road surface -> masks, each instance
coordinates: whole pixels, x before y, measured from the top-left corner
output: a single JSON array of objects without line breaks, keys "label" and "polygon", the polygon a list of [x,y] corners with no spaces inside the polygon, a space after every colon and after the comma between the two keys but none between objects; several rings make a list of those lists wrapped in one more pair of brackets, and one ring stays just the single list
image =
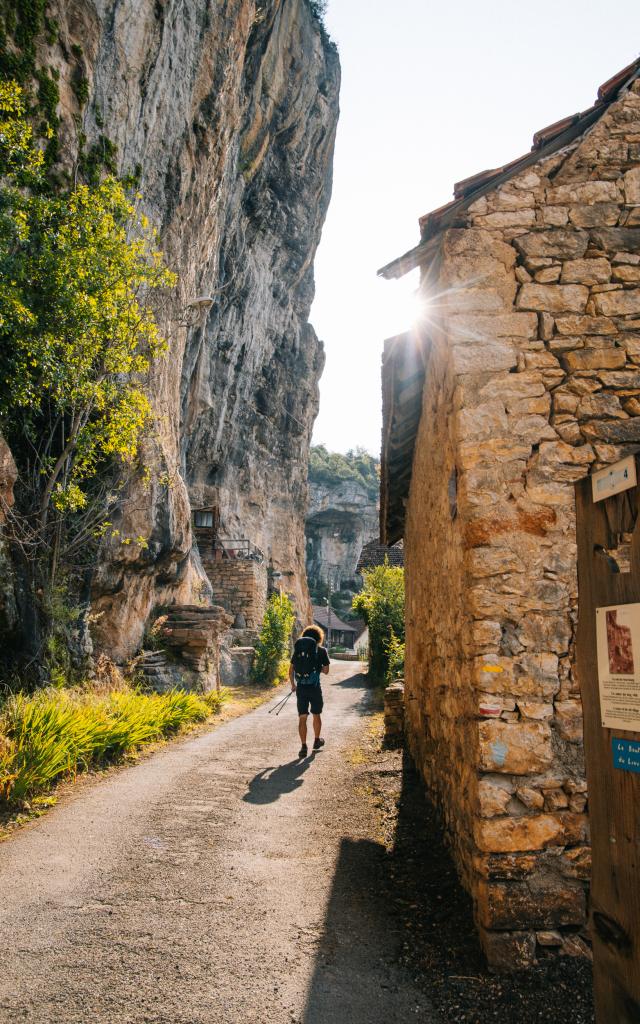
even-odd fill
[{"label": "road surface", "polygon": [[382,856],[373,806],[357,787],[350,755],[366,727],[370,698],[356,664],[336,663],[324,683],[326,748],[299,762],[294,699],[289,700],[281,716],[267,715],[267,705],[208,732],[177,741],[135,765],[80,787],[40,820],[0,846],[0,1021],[36,1024],[392,1024],[435,1020],[423,997],[394,960],[400,938],[375,892],[373,866]]}]

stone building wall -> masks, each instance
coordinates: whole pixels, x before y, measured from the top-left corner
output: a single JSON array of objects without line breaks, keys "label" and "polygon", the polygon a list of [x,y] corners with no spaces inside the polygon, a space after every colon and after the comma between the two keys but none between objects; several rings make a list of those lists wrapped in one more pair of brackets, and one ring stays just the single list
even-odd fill
[{"label": "stone building wall", "polygon": [[246,626],[257,630],[262,622],[267,600],[267,565],[248,559],[229,559],[220,561],[206,561],[205,567],[211,586],[211,603],[222,607],[233,617],[240,615],[244,616]]},{"label": "stone building wall", "polygon": [[[467,207],[466,224],[443,233],[438,258],[423,273],[423,288],[430,298],[432,351],[407,513],[407,588],[408,626],[406,684],[409,743],[444,813],[461,876],[472,893],[482,942],[493,964],[527,964],[544,948],[574,947],[585,921],[589,857],[579,684],[574,669],[577,590],[574,483],[581,477],[638,449],[640,440],[640,129],[640,85],[636,82],[579,141],[530,167]],[[446,485],[455,470],[458,483],[458,519],[451,522]]]}]

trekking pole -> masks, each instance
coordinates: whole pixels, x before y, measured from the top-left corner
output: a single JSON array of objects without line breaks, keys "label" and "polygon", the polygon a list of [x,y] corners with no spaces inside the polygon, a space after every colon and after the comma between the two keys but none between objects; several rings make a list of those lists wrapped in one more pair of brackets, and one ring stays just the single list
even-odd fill
[{"label": "trekking pole", "polygon": [[277,709],[281,705],[283,705],[290,696],[293,691],[290,690],[286,696],[280,700],[270,709],[268,713],[270,714]]},{"label": "trekking pole", "polygon": [[283,709],[288,699],[289,699],[293,692],[291,689],[285,698],[284,701],[282,701],[278,711],[276,713],[276,717],[278,716]]}]

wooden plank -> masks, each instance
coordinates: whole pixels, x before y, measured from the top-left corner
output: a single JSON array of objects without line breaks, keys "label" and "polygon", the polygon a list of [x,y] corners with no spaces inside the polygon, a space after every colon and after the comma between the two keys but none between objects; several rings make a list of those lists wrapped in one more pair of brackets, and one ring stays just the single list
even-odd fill
[{"label": "wooden plank", "polygon": [[[640,1024],[640,774],[613,767],[612,738],[640,740],[640,733],[608,729],[601,726],[595,623],[597,607],[640,602],[640,525],[637,520],[638,488],[593,504],[590,481],[588,477],[576,485],[579,600],[579,618],[577,636],[577,668],[583,703],[585,748],[593,858],[591,905],[591,921],[593,937],[596,1016],[598,1024]],[[631,571],[627,573],[614,572],[604,550],[616,548],[619,534],[633,531],[631,550]]]}]

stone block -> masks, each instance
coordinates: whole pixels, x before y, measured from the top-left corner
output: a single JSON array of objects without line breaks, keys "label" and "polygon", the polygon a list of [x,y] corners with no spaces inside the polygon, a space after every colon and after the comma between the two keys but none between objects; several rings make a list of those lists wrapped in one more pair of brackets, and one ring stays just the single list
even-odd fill
[{"label": "stone block", "polygon": [[640,204],[640,167],[634,167],[624,173],[624,184],[625,202],[630,205],[635,205]]},{"label": "stone block", "polygon": [[610,282],[612,274],[612,267],[605,258],[593,258],[567,261],[562,266],[561,280],[563,284],[576,283],[591,285]]},{"label": "stone block", "polygon": [[563,811],[554,814],[548,813],[488,819],[477,819],[474,826],[474,838],[480,851],[496,853],[513,853],[540,850],[556,847],[583,845],[588,841],[588,817],[584,814],[574,814],[568,811]]},{"label": "stone block", "polygon": [[524,718],[540,721],[549,721],[553,716],[553,705],[550,703],[546,703],[518,700],[518,709]]},{"label": "stone block", "polygon": [[485,215],[479,215],[474,218],[474,225],[489,228],[503,228],[518,227],[525,228],[532,227],[535,223],[535,209],[523,209],[519,210],[513,209],[514,210],[492,212]]},{"label": "stone block", "polygon": [[517,787],[515,795],[517,799],[529,810],[538,811],[543,809],[544,805],[544,795],[538,790],[529,786]]},{"label": "stone block", "polygon": [[636,391],[640,390],[640,371],[635,368],[620,372],[602,372],[598,374],[598,378],[605,387],[626,391]]},{"label": "stone block", "polygon": [[616,316],[640,313],[640,289],[631,289],[600,293],[593,298],[596,313],[607,316]]},{"label": "stone block", "polygon": [[612,226],[617,224],[620,214],[620,209],[618,205],[614,203],[598,203],[590,206],[582,205],[574,206],[569,209],[569,218],[572,224],[579,228],[591,228],[605,226]]},{"label": "stone block", "polygon": [[640,418],[634,417],[622,421],[618,420],[594,420],[583,423],[582,432],[587,439],[592,441],[596,440],[615,445],[629,443],[640,444]]},{"label": "stone block", "polygon": [[596,393],[582,397],[577,408],[576,415],[579,420],[583,420],[595,418],[609,417],[615,419],[626,419],[627,415],[621,407],[620,400],[615,394],[607,393]]},{"label": "stone block", "polygon": [[581,183],[564,184],[546,189],[546,200],[548,204],[572,204],[583,203],[589,205],[604,202],[617,202],[620,198],[618,187],[614,181],[603,181],[591,180]]},{"label": "stone block", "polygon": [[622,250],[633,252],[640,252],[640,228],[608,227],[598,228],[592,232],[592,239],[598,247],[610,253],[616,253]]},{"label": "stone block", "polygon": [[558,334],[563,335],[612,335],[617,333],[616,324],[606,317],[595,317],[589,316],[567,315],[569,316],[558,317],[555,322]]},{"label": "stone block", "polygon": [[615,369],[622,368],[626,362],[626,355],[623,349],[617,348],[610,349],[606,348],[593,348],[589,347],[565,353],[562,357],[562,363],[569,371],[595,369]]},{"label": "stone block", "polygon": [[508,547],[478,547],[471,550],[468,554],[469,571],[474,578],[480,578],[509,573],[524,571],[525,566],[521,558]]},{"label": "stone block", "polygon": [[511,795],[513,791],[513,785],[507,781],[504,785],[483,778],[479,783],[478,787],[479,809],[482,817],[494,817],[504,814],[511,799]]},{"label": "stone block", "polygon": [[518,309],[544,311],[551,313],[584,313],[589,295],[588,288],[582,285],[544,285],[530,283],[521,286],[516,303]]},{"label": "stone block", "polygon": [[570,742],[581,742],[583,737],[583,715],[581,702],[568,700],[566,701],[558,701],[555,705],[555,721],[558,731],[562,738]]},{"label": "stone block", "polygon": [[529,312],[510,312],[494,315],[470,315],[464,314],[448,316],[446,322],[447,333],[453,344],[459,343],[491,341],[498,338],[523,338],[532,339],[536,338],[538,325],[537,316]]},{"label": "stone block", "polygon": [[459,438],[464,441],[473,440],[481,440],[503,436],[507,436],[509,432],[509,426],[503,402],[497,399],[493,401],[476,406],[471,409],[462,409],[458,415],[457,425]]},{"label": "stone block", "polygon": [[[566,259],[582,257],[588,247],[589,237],[587,232],[558,228],[560,229],[522,234],[514,240],[514,245],[525,258],[534,257],[551,257]],[[616,249],[627,248],[623,245],[617,245]],[[632,249],[636,246],[628,246]]]},{"label": "stone block", "polygon": [[458,375],[474,374],[488,372],[497,372],[515,367],[517,363],[517,355],[515,347],[507,341],[488,341],[481,344],[454,344],[451,355],[453,372]]},{"label": "stone block", "polygon": [[554,879],[536,880],[536,884],[524,881],[518,882],[480,882],[477,889],[477,914],[480,924],[487,928],[508,930],[527,927],[539,928],[583,925],[586,919],[585,893],[581,886]]},{"label": "stone block", "polygon": [[536,940],[534,932],[504,932],[488,930],[480,927],[479,934],[481,945],[489,967],[493,971],[498,973],[522,971],[533,966],[536,962]]},{"label": "stone block", "polygon": [[493,880],[521,880],[534,874],[539,867],[540,860],[539,853],[491,853],[475,854],[472,861],[474,872],[482,878]]},{"label": "stone block", "polygon": [[561,872],[565,877],[588,881],[591,876],[592,860],[590,847],[582,845],[574,847],[563,851],[559,858],[559,868]]},{"label": "stone block", "polygon": [[536,283],[557,283],[560,279],[562,268],[560,264],[549,267],[543,268],[535,272],[534,279]]},{"label": "stone block", "polygon": [[612,275],[614,280],[625,283],[636,284],[640,284],[640,266],[621,264],[614,266]]},{"label": "stone block", "polygon": [[548,724],[524,721],[516,723],[497,721],[484,721],[479,723],[480,755],[480,766],[484,771],[523,774],[542,771],[552,763],[551,734]]}]

